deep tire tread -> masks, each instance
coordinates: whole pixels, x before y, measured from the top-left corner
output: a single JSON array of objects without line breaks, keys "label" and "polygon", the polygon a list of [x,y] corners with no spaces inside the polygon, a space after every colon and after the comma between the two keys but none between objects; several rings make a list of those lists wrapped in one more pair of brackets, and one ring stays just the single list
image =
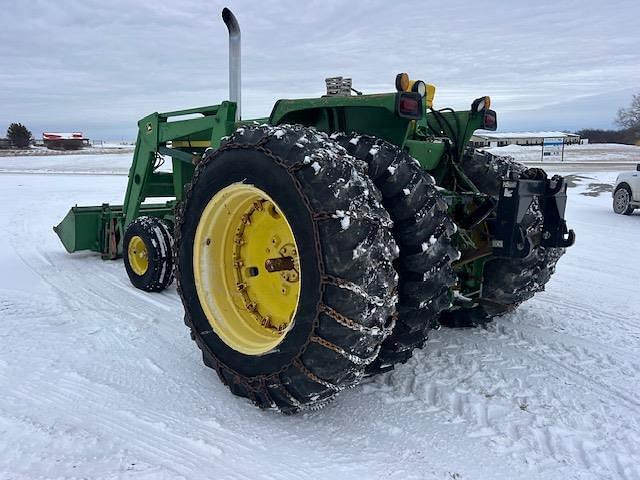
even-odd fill
[{"label": "deep tire tread", "polygon": [[435,325],[441,312],[450,306],[450,288],[456,279],[450,264],[460,256],[450,238],[456,228],[447,213],[447,205],[437,190],[433,179],[416,160],[396,146],[372,136],[353,134],[333,134],[333,138],[353,156],[366,162],[369,176],[382,193],[383,203],[394,223],[394,237],[399,248],[399,257],[394,264],[399,276],[399,314],[392,333],[383,343],[378,357],[367,369],[367,374],[376,374],[392,369],[395,364],[404,363],[411,357],[414,349],[422,347],[427,339],[429,329]]}]

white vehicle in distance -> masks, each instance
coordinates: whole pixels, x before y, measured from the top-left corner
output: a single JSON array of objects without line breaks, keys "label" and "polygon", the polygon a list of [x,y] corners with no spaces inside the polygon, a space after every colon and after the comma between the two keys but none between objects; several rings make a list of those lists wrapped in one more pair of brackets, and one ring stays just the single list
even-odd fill
[{"label": "white vehicle in distance", "polygon": [[635,208],[640,208],[640,164],[637,164],[635,172],[625,172],[618,175],[613,193],[613,211],[618,214],[631,215]]}]

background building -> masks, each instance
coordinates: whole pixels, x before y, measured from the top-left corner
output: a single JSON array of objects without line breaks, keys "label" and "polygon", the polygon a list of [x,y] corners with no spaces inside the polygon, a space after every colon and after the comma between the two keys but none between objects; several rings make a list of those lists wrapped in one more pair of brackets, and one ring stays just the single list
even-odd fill
[{"label": "background building", "polygon": [[565,145],[581,143],[580,135],[555,131],[544,131],[542,132],[510,132],[498,133],[494,132],[484,133],[477,133],[472,136],[470,141],[473,147],[486,147],[514,145],[520,145],[524,146],[531,145],[542,145],[545,139],[563,139]]},{"label": "background building", "polygon": [[51,132],[45,132],[43,135],[43,143],[45,147],[55,150],[74,150],[81,149],[86,146],[90,146],[89,139],[85,139],[82,132],[65,133]]}]

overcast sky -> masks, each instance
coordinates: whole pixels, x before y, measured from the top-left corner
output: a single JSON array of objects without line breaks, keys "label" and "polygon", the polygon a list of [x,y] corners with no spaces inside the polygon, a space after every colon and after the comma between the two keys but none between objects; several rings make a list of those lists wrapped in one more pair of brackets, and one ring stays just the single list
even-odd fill
[{"label": "overcast sky", "polygon": [[474,97],[491,95],[501,131],[576,129],[587,127],[610,128],[617,109],[630,103],[632,93],[640,92],[640,1],[456,1],[323,1],[103,0],[0,0],[0,133],[14,120],[26,124],[38,138],[42,131],[81,131],[95,139],[133,139],[138,119],[151,112],[214,104],[227,98],[227,32],[219,16],[223,6],[230,6],[240,21],[243,39],[243,117],[267,116],[276,98],[319,96],[324,90],[324,77],[337,75],[352,76],[355,87],[368,93],[393,91],[395,74],[402,71],[436,85],[436,107],[467,108]]}]

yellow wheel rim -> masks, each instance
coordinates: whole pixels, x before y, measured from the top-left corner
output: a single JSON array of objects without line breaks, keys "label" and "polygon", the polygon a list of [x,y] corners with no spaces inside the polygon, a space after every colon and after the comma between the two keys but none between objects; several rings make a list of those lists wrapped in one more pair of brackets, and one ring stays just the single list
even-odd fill
[{"label": "yellow wheel rim", "polygon": [[141,237],[136,235],[131,238],[128,247],[128,257],[129,263],[132,269],[137,275],[142,276],[147,272],[149,264],[148,257],[148,250],[144,241]]},{"label": "yellow wheel rim", "polygon": [[237,183],[228,186],[216,193],[206,206],[199,221],[195,234],[193,263],[196,288],[201,306],[214,332],[229,346],[239,352],[249,355],[260,355],[270,351],[280,344],[292,327],[299,302],[301,287],[300,264],[297,245],[290,224],[275,201],[263,191],[251,185]]}]

